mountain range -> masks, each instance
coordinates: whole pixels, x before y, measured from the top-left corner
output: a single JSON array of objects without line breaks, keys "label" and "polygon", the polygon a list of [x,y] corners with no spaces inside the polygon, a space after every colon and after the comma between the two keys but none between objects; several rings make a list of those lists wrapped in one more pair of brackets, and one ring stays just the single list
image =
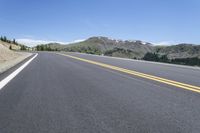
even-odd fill
[{"label": "mountain range", "polygon": [[88,39],[81,42],[69,44],[65,45],[57,43],[52,43],[46,44],[53,50],[65,51],[70,52],[78,52],[102,55],[100,54],[111,56],[128,58],[141,59],[145,56],[146,53],[155,53],[159,55],[166,55],[169,59],[182,58],[191,58],[196,57],[200,58],[200,45],[188,44],[184,43],[175,45],[167,46],[156,46],[153,44],[148,42],[144,42],[139,40],[123,40],[111,39],[107,37],[92,37]]}]

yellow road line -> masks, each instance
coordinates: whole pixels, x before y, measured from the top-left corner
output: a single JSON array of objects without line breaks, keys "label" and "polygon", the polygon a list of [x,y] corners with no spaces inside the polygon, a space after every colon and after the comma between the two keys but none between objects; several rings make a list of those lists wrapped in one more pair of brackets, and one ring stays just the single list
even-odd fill
[{"label": "yellow road line", "polygon": [[196,86],[188,84],[175,81],[163,78],[156,76],[151,75],[139,72],[132,70],[127,69],[118,67],[116,66],[111,65],[98,62],[77,57],[65,54],[57,53],[61,55],[62,55],[78,60],[92,64],[94,64],[102,67],[107,68],[118,71],[132,75],[155,81],[166,84],[180,88],[187,90],[189,90],[195,92],[200,93],[200,87],[198,86]]}]

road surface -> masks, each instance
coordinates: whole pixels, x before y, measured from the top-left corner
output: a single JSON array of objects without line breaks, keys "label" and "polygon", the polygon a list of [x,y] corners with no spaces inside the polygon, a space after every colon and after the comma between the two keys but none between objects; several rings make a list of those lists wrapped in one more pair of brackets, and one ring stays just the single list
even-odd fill
[{"label": "road surface", "polygon": [[[200,93],[188,90],[183,88],[134,75],[103,67],[76,59],[54,53],[42,52],[13,79],[5,86],[0,91],[0,133],[91,133],[133,133],[137,132],[142,133],[200,133]],[[180,82],[195,86],[200,86],[200,69],[196,68],[183,67],[136,61],[88,55],[73,53],[68,53],[68,55],[123,68]]]}]

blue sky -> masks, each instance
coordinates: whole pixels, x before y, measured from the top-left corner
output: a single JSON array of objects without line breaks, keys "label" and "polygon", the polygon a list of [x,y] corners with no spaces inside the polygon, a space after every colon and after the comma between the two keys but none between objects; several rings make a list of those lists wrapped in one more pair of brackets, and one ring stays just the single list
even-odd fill
[{"label": "blue sky", "polygon": [[79,39],[84,39],[93,36],[105,36],[118,39],[139,40],[158,43],[169,43],[177,43],[182,42],[200,44],[200,0],[0,0],[0,35],[5,35],[11,38],[23,39],[46,40],[53,40],[63,42],[67,42]]}]

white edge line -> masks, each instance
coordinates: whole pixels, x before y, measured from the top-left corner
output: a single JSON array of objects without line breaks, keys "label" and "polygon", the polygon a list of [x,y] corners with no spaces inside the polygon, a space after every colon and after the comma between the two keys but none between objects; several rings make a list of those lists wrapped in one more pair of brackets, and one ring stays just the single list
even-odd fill
[{"label": "white edge line", "polygon": [[34,57],[33,57],[30,59],[25,63],[13,72],[1,81],[0,82],[0,90],[9,82],[16,76],[18,75],[16,74],[19,74],[31,61],[35,58],[37,58],[35,57],[39,54],[36,53],[34,56]]}]

